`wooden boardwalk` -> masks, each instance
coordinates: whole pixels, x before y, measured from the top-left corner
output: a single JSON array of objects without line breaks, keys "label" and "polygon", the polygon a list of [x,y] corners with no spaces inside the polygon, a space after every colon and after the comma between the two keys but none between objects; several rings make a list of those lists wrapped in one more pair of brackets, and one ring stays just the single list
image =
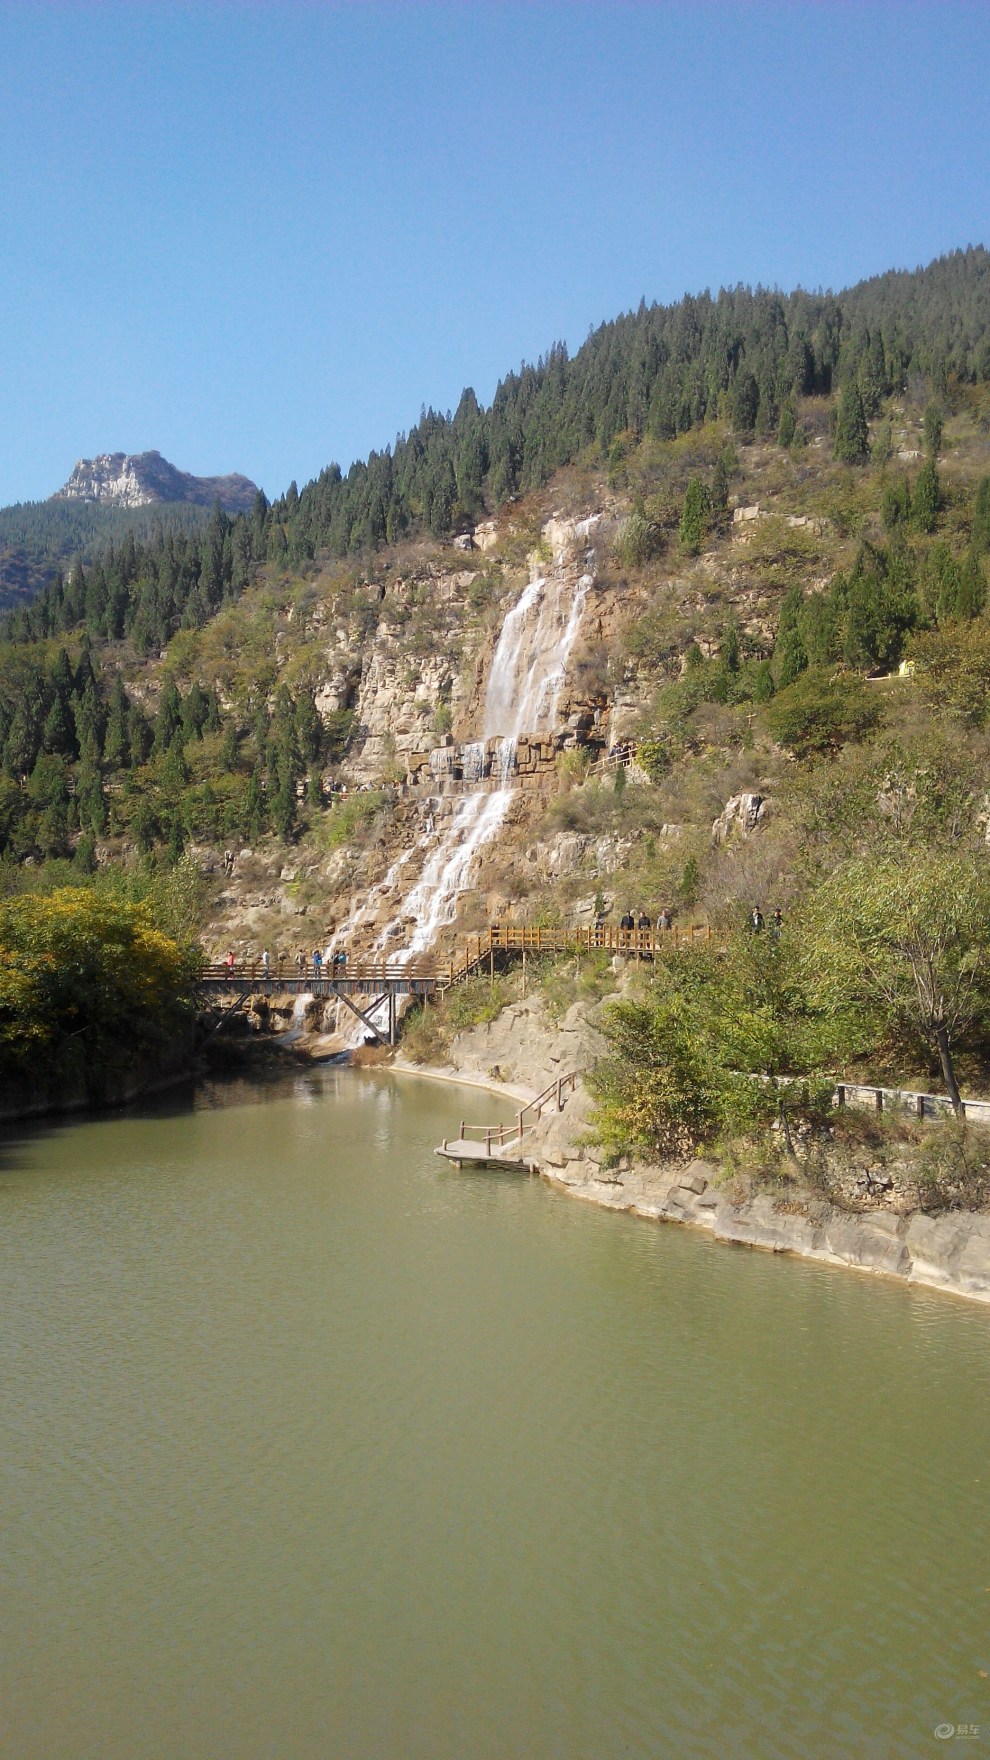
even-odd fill
[{"label": "wooden boardwalk", "polygon": [[[204,998],[233,1007],[242,1005],[249,996],[301,995],[340,999],[381,1043],[396,1044],[397,998],[437,996],[472,974],[489,973],[518,957],[564,952],[600,951],[644,960],[711,939],[709,927],[634,930],[586,925],[557,927],[494,923],[481,933],[467,937],[446,961],[429,955],[384,959],[358,954],[307,966],[303,970],[283,959],[272,960],[267,968],[262,961],[205,964],[200,975],[199,989]],[[387,1015],[388,1028],[375,1023],[377,1015]]]}]

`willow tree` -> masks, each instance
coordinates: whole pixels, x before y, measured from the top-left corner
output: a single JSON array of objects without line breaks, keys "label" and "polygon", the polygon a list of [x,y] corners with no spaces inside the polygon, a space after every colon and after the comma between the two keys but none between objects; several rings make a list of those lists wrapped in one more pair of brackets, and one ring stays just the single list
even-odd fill
[{"label": "willow tree", "polygon": [[963,1114],[953,1055],[960,1037],[975,1024],[990,1002],[990,862],[969,855],[940,853],[932,849],[901,850],[894,854],[856,858],[841,865],[816,895],[811,908],[805,951],[810,980],[822,1006],[838,1010],[857,1008],[906,1026],[938,1060],[955,1113]]}]

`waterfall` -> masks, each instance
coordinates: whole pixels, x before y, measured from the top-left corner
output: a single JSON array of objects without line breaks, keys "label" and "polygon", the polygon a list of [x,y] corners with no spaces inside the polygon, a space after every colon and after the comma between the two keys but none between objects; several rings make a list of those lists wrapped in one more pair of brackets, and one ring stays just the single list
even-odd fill
[{"label": "waterfall", "polygon": [[484,739],[523,731],[518,721],[518,712],[527,697],[526,687],[537,658],[535,649],[531,649],[522,668],[526,621],[532,608],[538,601],[545,585],[545,577],[537,576],[528,583],[516,604],[506,615],[493,658],[487,687],[483,726]]},{"label": "waterfall", "polygon": [[517,744],[516,738],[509,736],[498,738],[492,765],[492,772],[499,781],[507,782],[511,776],[515,764]]},{"label": "waterfall", "polygon": [[[354,930],[371,921],[401,867],[418,851],[424,856],[419,878],[407,891],[398,910],[377,935],[372,952],[400,963],[428,950],[440,930],[456,920],[459,894],[471,886],[477,854],[498,834],[514,799],[510,783],[518,740],[524,734],[554,731],[566,670],[594,574],[584,571],[577,580],[565,565],[568,550],[577,538],[587,538],[600,516],[575,524],[551,521],[547,529],[554,539],[554,568],[532,574],[514,606],[506,613],[490,667],[483,714],[482,740],[465,745],[461,761],[465,780],[478,782],[483,774],[485,742],[495,742],[491,773],[500,786],[490,794],[481,791],[463,796],[448,823],[435,829],[432,821],[413,847],[395,860],[386,876],[333,941],[345,941]],[[450,748],[440,748],[431,755],[431,770],[436,777],[447,774],[454,760]]]},{"label": "waterfall", "polygon": [[398,958],[411,957],[428,950],[440,929],[455,921],[459,893],[468,888],[476,852],[493,836],[504,819],[511,799],[511,791],[505,789],[466,797],[460,803],[445,837],[426,863],[420,879],[403,901],[402,917],[416,921],[416,926]]},{"label": "waterfall", "polygon": [[290,1023],[283,1036],[281,1042],[285,1045],[295,1042],[306,1028],[306,1010],[313,1000],[312,992],[305,992],[296,995],[293,1004]]},{"label": "waterfall", "polygon": [[472,782],[479,781],[483,778],[485,749],[483,740],[465,744],[462,751],[462,777],[465,782]]},{"label": "waterfall", "polygon": [[442,747],[433,749],[430,756],[430,770],[435,779],[441,780],[452,773],[454,755],[451,748]]}]

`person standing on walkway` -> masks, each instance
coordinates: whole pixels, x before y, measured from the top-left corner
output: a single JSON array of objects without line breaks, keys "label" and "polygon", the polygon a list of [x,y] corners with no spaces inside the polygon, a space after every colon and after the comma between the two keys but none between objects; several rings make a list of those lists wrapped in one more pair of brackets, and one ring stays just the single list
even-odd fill
[{"label": "person standing on walkway", "polygon": [[321,976],[322,968],[322,954],[319,948],[315,948],[312,957],[314,979],[319,980]]},{"label": "person standing on walkway", "polygon": [[235,961],[235,957],[233,948],[229,948],[225,957],[226,975],[226,979],[229,983],[233,976]]},{"label": "person standing on walkway", "polygon": [[271,965],[270,954],[267,947],[262,953],[261,959],[263,974],[266,981],[270,979],[270,971]]}]

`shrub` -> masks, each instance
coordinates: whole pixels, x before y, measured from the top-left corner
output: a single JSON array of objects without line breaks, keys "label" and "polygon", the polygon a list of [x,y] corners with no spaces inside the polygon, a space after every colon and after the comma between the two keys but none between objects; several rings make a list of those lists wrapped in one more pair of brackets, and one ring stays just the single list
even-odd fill
[{"label": "shrub", "polygon": [[767,723],[774,738],[798,757],[833,754],[848,742],[863,739],[881,720],[881,707],[864,683],[851,675],[832,676],[823,669],[808,669],[772,700],[766,711]]},{"label": "shrub", "polygon": [[323,818],[322,833],[324,846],[328,852],[338,849],[360,835],[383,808],[385,797],[382,793],[373,791],[353,794],[339,800],[329,813]]},{"label": "shrub", "polygon": [[641,566],[662,553],[665,542],[661,526],[643,513],[634,512],[623,524],[613,546],[613,552],[616,562],[622,567],[633,569]]},{"label": "shrub", "polygon": [[22,1070],[51,1079],[81,1078],[99,1092],[108,1069],[135,1066],[144,1056],[168,1049],[191,1020],[192,990],[199,954],[169,938],[154,927],[147,908],[92,888],[62,887],[47,895],[29,894],[8,901],[0,912],[0,1067],[9,1074]]},{"label": "shrub", "polygon": [[455,1032],[493,1021],[501,1012],[507,1001],[506,986],[500,979],[490,982],[487,978],[476,976],[467,978],[452,986],[445,996],[443,1006],[446,1025]]},{"label": "shrub", "polygon": [[689,1022],[675,1002],[660,1006],[622,1000],[605,1010],[605,1023],[611,1051],[589,1074],[588,1083],[595,1102],[593,1124],[597,1140],[613,1158],[633,1150],[660,1157],[681,1157],[696,1151],[716,1134],[721,1121],[721,1108],[711,1080],[711,1066]]}]

